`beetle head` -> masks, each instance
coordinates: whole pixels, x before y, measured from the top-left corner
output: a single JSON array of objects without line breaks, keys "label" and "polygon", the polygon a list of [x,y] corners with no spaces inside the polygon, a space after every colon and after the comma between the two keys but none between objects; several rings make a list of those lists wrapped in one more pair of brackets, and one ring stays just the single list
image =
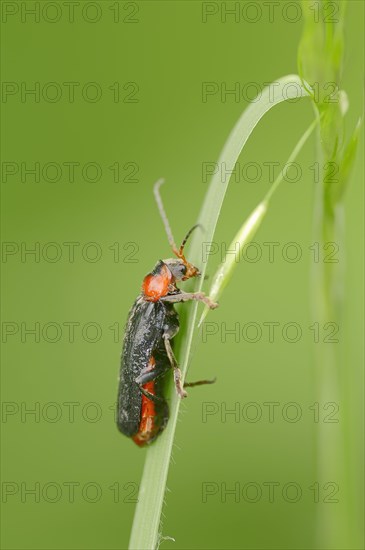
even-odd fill
[{"label": "beetle head", "polygon": [[200,276],[199,269],[186,260],[184,253],[184,247],[191,233],[200,225],[196,224],[188,232],[183,241],[179,249],[174,245],[172,247],[173,253],[177,256],[178,260],[168,260],[171,264],[167,264],[170,270],[177,281],[180,280],[184,281],[189,279],[193,277]]},{"label": "beetle head", "polygon": [[200,272],[194,265],[190,263],[184,258],[180,258],[176,259],[167,259],[162,261],[166,264],[172,275],[176,281],[184,281],[189,279],[193,277],[200,276]]}]

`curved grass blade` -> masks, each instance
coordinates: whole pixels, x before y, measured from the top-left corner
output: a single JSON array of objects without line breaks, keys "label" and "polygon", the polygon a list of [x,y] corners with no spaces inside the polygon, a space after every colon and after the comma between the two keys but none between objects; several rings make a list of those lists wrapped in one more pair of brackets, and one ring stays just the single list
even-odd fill
[{"label": "curved grass blade", "polygon": [[[271,198],[284,178],[284,171],[281,171],[264,198],[252,212],[236,234],[228,249],[230,250],[235,249],[235,254],[227,254],[223,261],[216,272],[213,278],[209,293],[210,298],[214,301],[217,301],[230,280],[237,265],[241,254],[242,248],[252,241],[264,218],[268,209]],[[293,150],[287,161],[286,166],[294,161],[319,121],[315,119],[304,133]],[[198,326],[200,327],[206,316],[209,310],[206,306],[201,316]],[[238,249],[235,247],[238,242]]]},{"label": "curved grass blade", "polygon": [[[159,533],[160,521],[166,486],[168,472],[178,415],[180,400],[177,396],[171,383],[169,387],[167,396],[170,400],[170,417],[168,425],[165,431],[157,441],[148,449],[135,514],[129,546],[129,550],[155,550],[161,539]],[[290,75],[282,78],[264,89],[259,100],[249,105],[239,119],[228,138],[219,159],[219,164],[224,162],[228,173],[233,169],[244,146],[255,127],[267,111],[276,105],[284,101],[303,97],[308,95],[298,75]],[[229,180],[222,183],[217,173],[212,179],[199,216],[198,222],[204,229],[204,234],[198,231],[194,234],[189,253],[189,259],[194,265],[199,263],[202,242],[212,241]],[[196,330],[197,303],[187,303],[181,316],[184,320],[178,336],[175,340],[177,345],[176,350],[182,372],[183,380],[186,372],[192,343]],[[197,289],[202,287],[207,264],[204,263],[201,270],[202,276],[197,282]]]}]

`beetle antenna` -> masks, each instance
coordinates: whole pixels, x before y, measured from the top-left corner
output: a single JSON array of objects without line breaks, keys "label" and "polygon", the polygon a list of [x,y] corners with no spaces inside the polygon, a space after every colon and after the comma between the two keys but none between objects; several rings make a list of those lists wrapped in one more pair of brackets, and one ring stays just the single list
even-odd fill
[{"label": "beetle antenna", "polygon": [[176,246],[170,225],[165,211],[160,193],[160,188],[162,184],[166,181],[161,177],[154,185],[154,193],[157,204],[159,211],[161,217],[166,231],[169,243],[174,253],[179,256],[179,251]]},{"label": "beetle antenna", "polygon": [[183,253],[184,247],[188,239],[194,230],[199,227],[202,228],[201,224],[195,224],[188,232],[183,240],[179,250],[179,255],[183,257]]}]

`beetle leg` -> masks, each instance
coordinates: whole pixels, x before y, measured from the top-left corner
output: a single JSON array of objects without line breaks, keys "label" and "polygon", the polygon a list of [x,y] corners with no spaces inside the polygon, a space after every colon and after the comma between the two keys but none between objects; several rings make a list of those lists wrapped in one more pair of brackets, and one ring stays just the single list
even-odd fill
[{"label": "beetle leg", "polygon": [[166,373],[166,372],[171,367],[161,364],[156,364],[154,357],[152,356],[149,363],[146,367],[142,369],[141,373],[135,380],[136,384],[137,383],[142,394],[149,399],[154,402],[160,402],[165,400],[160,397],[153,394],[144,388],[143,386],[149,382],[156,379]]},{"label": "beetle leg", "polygon": [[192,387],[200,385],[211,384],[215,383],[216,382],[216,378],[208,380],[208,379],[201,380],[194,382],[186,382],[184,383],[184,387]]},{"label": "beetle leg", "polygon": [[139,386],[139,388],[142,394],[150,400],[155,403],[160,403],[164,401],[165,400],[161,397],[155,395],[150,392],[142,387],[143,386]]},{"label": "beetle leg", "polygon": [[189,293],[185,292],[180,292],[179,294],[169,295],[163,296],[165,297],[160,298],[161,301],[166,302],[172,303],[183,302],[191,300],[194,300],[202,302],[206,305],[211,309],[218,307],[218,303],[217,303],[212,300],[202,292]]},{"label": "beetle leg", "polygon": [[135,381],[138,385],[142,386],[148,382],[154,380],[160,376],[161,376],[166,373],[169,368],[171,367],[164,365],[157,365],[157,366],[151,369],[150,366],[145,367],[141,372],[141,373],[135,380]]},{"label": "beetle leg", "polygon": [[163,337],[167,354],[172,368],[174,373],[174,380],[177,393],[181,399],[187,397],[187,392],[183,388],[181,381],[181,372],[179,368],[175,357],[172,348],[170,340],[167,334],[164,334]]}]

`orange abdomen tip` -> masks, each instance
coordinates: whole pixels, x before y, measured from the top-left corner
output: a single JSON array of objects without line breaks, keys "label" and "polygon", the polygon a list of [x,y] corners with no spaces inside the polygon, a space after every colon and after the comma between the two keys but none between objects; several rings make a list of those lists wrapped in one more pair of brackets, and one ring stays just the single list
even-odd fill
[{"label": "orange abdomen tip", "polygon": [[[139,446],[145,446],[152,440],[155,438],[160,429],[160,425],[156,425],[156,416],[155,403],[143,394],[142,395],[141,418],[138,431],[132,438],[135,443]],[[143,388],[153,395],[155,395],[155,381],[150,381],[143,386]]]}]

